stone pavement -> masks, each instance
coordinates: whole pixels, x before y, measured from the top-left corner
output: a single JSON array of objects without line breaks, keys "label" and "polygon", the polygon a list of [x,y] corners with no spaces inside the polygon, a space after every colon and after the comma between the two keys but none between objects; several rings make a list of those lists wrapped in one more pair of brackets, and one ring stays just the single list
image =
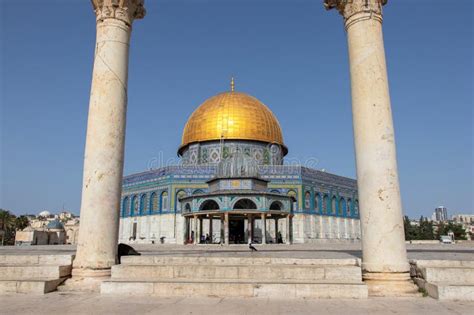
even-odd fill
[{"label": "stone pavement", "polygon": [[[255,245],[260,250],[255,253],[250,252],[247,245],[233,245],[229,246],[211,245],[188,245],[130,244],[135,248],[144,255],[200,256],[249,257],[280,257],[303,258],[332,258],[336,259],[351,258],[360,258],[362,254],[360,242],[354,243],[336,243],[326,243],[303,244],[283,245],[284,244]],[[421,245],[407,244],[408,258],[412,259],[435,260],[474,260],[474,242],[466,242],[455,244],[425,244]],[[47,246],[10,246],[0,247],[0,255],[17,254],[75,254],[75,246],[71,245],[51,245]]]},{"label": "stone pavement", "polygon": [[352,300],[308,299],[278,300],[258,298],[245,299],[241,298],[167,298],[145,297],[127,297],[101,296],[97,294],[67,293],[54,292],[44,296],[20,295],[0,296],[0,314],[132,314],[203,314],[207,315],[216,314],[257,314],[261,315],[268,314],[274,315],[279,314],[352,314],[418,314],[471,314],[474,307],[474,302],[453,302],[439,301],[429,298],[400,298],[396,299],[380,298],[371,298],[367,300]]}]

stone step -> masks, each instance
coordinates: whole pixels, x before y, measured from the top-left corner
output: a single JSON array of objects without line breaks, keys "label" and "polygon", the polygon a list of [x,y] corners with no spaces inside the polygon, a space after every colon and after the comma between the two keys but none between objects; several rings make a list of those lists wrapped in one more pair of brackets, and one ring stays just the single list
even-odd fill
[{"label": "stone step", "polygon": [[468,261],[470,260],[410,260],[410,263],[419,267],[457,267],[474,268],[474,260]]},{"label": "stone step", "polygon": [[38,278],[42,278],[55,279],[70,276],[72,267],[69,265],[60,265],[62,266],[54,265],[25,265],[14,264],[10,265],[0,265],[0,280],[25,280]]},{"label": "stone step", "polygon": [[444,282],[454,284],[470,284],[474,285],[474,268],[456,267],[422,267],[417,269],[420,274],[421,272],[421,277],[425,280],[429,282]]},{"label": "stone step", "polygon": [[253,265],[246,266],[240,265],[170,265],[166,266],[152,265],[117,265],[112,267],[112,278],[119,278],[131,280],[136,279],[157,279],[162,278],[185,279],[234,279],[273,280],[283,280],[287,279],[302,280],[342,280],[360,282],[362,278],[361,268],[357,266],[333,265]]},{"label": "stone step", "polygon": [[36,294],[43,294],[54,291],[56,290],[57,286],[61,284],[66,278],[66,277],[58,279],[41,279],[19,280],[0,280],[0,295],[7,294],[17,293]]},{"label": "stone step", "polygon": [[0,266],[3,265],[71,265],[74,257],[74,255],[0,255]]},{"label": "stone step", "polygon": [[474,284],[455,284],[443,282],[428,282],[423,279],[419,278],[415,278],[414,280],[419,287],[425,289],[429,296],[436,299],[443,300],[474,301]]},{"label": "stone step", "polygon": [[121,258],[121,264],[124,265],[202,265],[267,265],[271,264],[284,265],[330,265],[353,266],[360,266],[360,259],[353,258],[341,259],[316,259],[294,258],[264,257],[228,257],[198,256],[168,256],[144,255],[142,256],[125,256]]},{"label": "stone step", "polygon": [[302,282],[283,280],[276,282],[272,281],[230,280],[178,280],[174,279],[144,280],[134,280],[112,279],[101,283],[101,294],[130,295],[167,296],[204,296],[227,297],[259,297],[284,298],[368,298],[368,288],[363,282],[353,283],[349,283],[346,281],[327,281],[321,280],[317,282],[306,281]]}]

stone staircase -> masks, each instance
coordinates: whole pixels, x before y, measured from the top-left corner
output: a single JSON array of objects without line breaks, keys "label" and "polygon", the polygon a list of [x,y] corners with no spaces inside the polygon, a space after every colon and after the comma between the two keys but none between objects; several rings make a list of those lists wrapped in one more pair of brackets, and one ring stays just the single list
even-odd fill
[{"label": "stone staircase", "polygon": [[15,293],[44,294],[56,290],[57,286],[61,284],[71,274],[73,255],[31,255],[0,255],[0,295]]},{"label": "stone staircase", "polygon": [[361,270],[358,259],[316,259],[245,257],[217,257],[201,256],[197,257],[183,256],[130,256],[122,258],[122,265],[112,266],[112,278],[101,283],[101,294],[169,296],[190,296],[247,297],[304,298],[367,298],[368,294],[367,286],[362,282]]},{"label": "stone staircase", "polygon": [[426,291],[428,295],[436,299],[443,300],[455,300],[474,301],[474,261],[450,260],[411,260],[411,274],[415,282],[418,286]]}]

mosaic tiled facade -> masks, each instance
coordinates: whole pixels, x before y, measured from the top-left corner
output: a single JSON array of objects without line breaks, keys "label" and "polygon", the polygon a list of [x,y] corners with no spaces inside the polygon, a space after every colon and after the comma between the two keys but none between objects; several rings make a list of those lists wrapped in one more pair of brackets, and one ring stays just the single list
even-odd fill
[{"label": "mosaic tiled facade", "polygon": [[[185,230],[193,229],[184,217],[190,214],[199,213],[202,203],[211,198],[217,203],[218,213],[233,212],[235,204],[242,196],[230,190],[228,195],[221,193],[225,188],[226,183],[238,186],[238,191],[255,204],[255,211],[264,214],[269,211],[272,198],[283,198],[281,202],[291,215],[290,227],[275,220],[275,224],[265,228],[269,235],[270,242],[277,242],[277,232],[278,228],[291,230],[291,242],[308,242],[324,239],[355,239],[360,238],[359,215],[356,180],[301,166],[283,165],[283,159],[287,149],[282,143],[282,137],[277,136],[279,143],[244,139],[226,139],[214,140],[204,139],[190,143],[183,142],[179,149],[179,154],[183,157],[181,165],[164,167],[124,177],[121,207],[120,242],[153,242],[158,241],[183,244],[187,242]],[[258,169],[258,181],[254,182],[240,178],[232,181],[220,181],[221,191],[218,195],[211,196],[211,180],[216,177],[219,162],[225,161],[236,154],[240,154],[253,161]],[[260,181],[265,182],[264,190],[255,195],[256,190],[251,185]],[[212,220],[199,229],[213,233]],[[210,238],[219,240],[221,236],[217,232]],[[205,109],[199,108],[200,112],[204,113]],[[256,229],[261,224],[257,222]]]}]

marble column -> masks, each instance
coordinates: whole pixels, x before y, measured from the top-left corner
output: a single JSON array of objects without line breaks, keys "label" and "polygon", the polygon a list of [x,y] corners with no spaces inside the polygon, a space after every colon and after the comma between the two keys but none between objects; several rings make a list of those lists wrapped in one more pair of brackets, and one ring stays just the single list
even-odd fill
[{"label": "marble column", "polygon": [[267,214],[263,213],[261,215],[262,228],[261,226],[262,235],[261,236],[262,244],[266,244],[266,215]]},{"label": "marble column", "polygon": [[285,220],[286,222],[286,236],[285,243],[287,244],[291,244],[291,220],[290,215],[288,215]]},{"label": "marble column", "polygon": [[199,232],[198,234],[199,236],[198,240],[198,244],[201,243],[201,239],[204,234],[203,227],[203,217],[199,217]]},{"label": "marble column", "polygon": [[222,215],[220,215],[220,243],[223,244],[225,243],[225,217],[222,213]]},{"label": "marble column", "polygon": [[194,235],[193,244],[198,244],[199,235],[198,234],[198,217],[195,215],[193,218],[193,227]]},{"label": "marble column", "polygon": [[279,218],[277,217],[274,218],[275,226],[275,243],[278,244],[278,236],[279,232],[278,223]]},{"label": "marble column", "polygon": [[248,225],[248,243],[252,243],[253,241],[253,218],[251,214],[248,214],[247,216],[248,222],[247,227]]},{"label": "marble column", "polygon": [[382,7],[388,0],[325,0],[326,9],[336,8],[343,16],[347,33],[350,67],[354,139],[355,145],[357,178],[362,232],[362,241],[363,255],[362,260],[363,278],[369,286],[369,295],[398,295],[412,292],[414,288],[410,279],[404,235],[403,219],[397,167],[395,142],[382,30]]},{"label": "marble column", "polygon": [[183,244],[187,244],[187,242],[189,238],[189,218],[185,216],[184,221],[185,222],[184,227],[185,227],[183,231],[183,240],[184,238]]},{"label": "marble column", "polygon": [[209,230],[210,244],[214,243],[213,242],[213,219],[212,214],[209,218]]},{"label": "marble column", "polygon": [[224,216],[224,243],[225,245],[229,245],[229,213],[226,212]]},{"label": "marble column", "polygon": [[82,197],[80,214],[81,222],[76,257],[74,261],[73,276],[98,277],[110,275],[110,268],[117,262],[117,253],[119,222],[119,214],[123,172],[125,128],[127,100],[128,59],[131,30],[133,21],[144,17],[145,13],[142,0],[125,0],[121,1],[107,0],[93,0],[92,4],[96,14],[97,27],[95,52],[89,108],[84,163]]}]

